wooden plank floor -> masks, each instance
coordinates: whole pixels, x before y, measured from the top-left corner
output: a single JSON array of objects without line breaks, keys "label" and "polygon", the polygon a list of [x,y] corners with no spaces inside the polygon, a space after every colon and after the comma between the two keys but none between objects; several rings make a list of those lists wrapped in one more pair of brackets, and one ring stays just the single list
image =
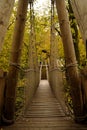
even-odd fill
[{"label": "wooden plank floor", "polygon": [[41,80],[40,85],[36,93],[30,106],[26,111],[23,116],[22,114],[13,125],[9,126],[3,128],[3,130],[87,130],[87,126],[85,125],[81,125],[75,124],[73,120],[67,115],[66,114],[64,110],[62,109],[60,101],[57,101],[53,94],[52,93],[47,80]]}]

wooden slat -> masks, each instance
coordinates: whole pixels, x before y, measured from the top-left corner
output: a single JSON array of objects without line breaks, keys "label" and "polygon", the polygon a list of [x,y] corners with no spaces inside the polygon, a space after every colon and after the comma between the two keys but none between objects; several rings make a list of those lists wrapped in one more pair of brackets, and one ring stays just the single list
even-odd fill
[{"label": "wooden slat", "polygon": [[4,130],[87,130],[87,127],[85,126],[75,124],[73,120],[72,120],[70,116],[66,115],[68,113],[65,113],[65,112],[62,108],[60,101],[57,101],[55,97],[52,93],[48,83],[46,80],[42,80],[35,96],[33,99],[32,103],[31,104],[28,109],[24,113],[24,115],[22,115],[17,119],[16,123],[11,126],[5,127],[4,126]]}]

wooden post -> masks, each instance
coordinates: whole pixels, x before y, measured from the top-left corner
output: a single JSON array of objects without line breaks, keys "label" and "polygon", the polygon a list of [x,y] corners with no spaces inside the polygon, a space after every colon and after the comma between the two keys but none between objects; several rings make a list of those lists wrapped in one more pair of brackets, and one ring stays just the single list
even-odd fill
[{"label": "wooden post", "polygon": [[38,63],[36,49],[35,41],[36,43],[35,32],[35,25],[34,21],[35,22],[34,10],[33,1],[35,0],[29,0],[30,6],[30,29],[29,44],[29,55],[28,64],[28,68],[31,70],[27,72],[26,76],[26,80],[25,95],[25,112],[30,103],[34,94],[35,93],[37,88],[39,84],[39,72]]},{"label": "wooden post", "polygon": [[85,0],[84,1],[84,2],[81,0],[77,1],[79,0],[70,0],[70,2],[72,6],[73,11],[75,15],[76,19],[80,29],[82,37],[84,41],[84,42],[86,46],[87,34],[87,1]]},{"label": "wooden post", "polygon": [[18,67],[20,60],[21,53],[23,38],[25,25],[27,10],[28,4],[28,0],[19,0],[17,14],[15,26],[14,31],[13,39],[12,48],[11,57],[9,70],[7,78],[6,93],[5,103],[4,107],[3,120],[4,122],[10,124],[14,122],[15,105],[16,89],[17,80],[18,76],[18,69],[19,65]]},{"label": "wooden post", "polygon": [[87,65],[82,71],[81,69],[81,73],[82,85],[83,94],[84,104],[85,114],[87,114]]},{"label": "wooden post", "polygon": [[2,113],[4,100],[4,96],[5,86],[5,74],[2,69],[1,71],[0,69],[0,125],[1,123]]},{"label": "wooden post", "polygon": [[76,58],[79,65],[80,63],[80,58],[79,45],[79,40],[78,29],[75,17],[74,16],[73,10],[72,9],[71,2],[72,1],[68,0],[68,4],[69,8],[68,6],[69,18],[71,27],[74,31],[75,33],[72,32],[72,36],[75,50]]},{"label": "wooden post", "polygon": [[64,51],[66,63],[66,67],[70,78],[71,86],[71,92],[73,104],[73,107],[75,118],[76,121],[79,122],[83,120],[84,120],[83,106],[83,102],[81,88],[81,82],[80,77],[79,75],[77,66],[75,53],[73,43],[70,27],[68,15],[66,9],[65,0],[56,0],[56,5],[59,19],[60,27],[61,32],[62,36]]},{"label": "wooden post", "polygon": [[9,21],[12,11],[14,4],[15,0],[10,0],[8,1],[4,0],[0,0],[0,51],[1,51],[3,44],[5,36],[7,29],[7,28]]}]

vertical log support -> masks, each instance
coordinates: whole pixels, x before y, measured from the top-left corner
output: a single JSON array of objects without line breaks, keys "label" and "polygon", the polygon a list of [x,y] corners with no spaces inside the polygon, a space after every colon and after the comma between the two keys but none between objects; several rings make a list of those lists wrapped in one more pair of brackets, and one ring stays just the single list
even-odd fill
[{"label": "vertical log support", "polygon": [[56,53],[57,49],[56,42],[55,29],[55,18],[54,17],[55,13],[54,0],[51,0],[51,30],[50,31],[51,35],[50,38],[51,36],[50,41],[50,56],[51,54],[50,59],[50,63],[51,69],[55,68],[57,65],[56,60],[57,58]]},{"label": "vertical log support", "polygon": [[1,123],[2,113],[3,109],[4,99],[5,85],[5,74],[2,69],[1,71],[0,69],[0,125]]},{"label": "vertical log support", "polygon": [[29,43],[29,56],[28,63],[28,67],[30,71],[27,72],[26,76],[26,80],[25,95],[25,113],[26,111],[26,110],[30,103],[34,94],[35,93],[37,88],[39,84],[39,69],[36,50],[36,45],[35,41],[36,42],[35,27],[35,23],[34,8],[34,3],[33,5],[34,0],[29,0],[30,10],[30,28]]},{"label": "vertical log support", "polygon": [[49,79],[50,85],[55,92],[55,85],[57,85],[57,83],[53,80],[56,80],[55,76],[56,77],[57,77],[56,73],[54,73],[55,68],[57,71],[57,62],[56,61],[57,57],[56,53],[57,55],[56,51],[57,53],[57,48],[56,44],[57,46],[56,39],[55,33],[56,35],[55,30],[55,16],[54,18],[55,14],[55,3],[54,5],[55,0],[51,0],[51,23],[50,38],[50,60],[49,75]]},{"label": "vertical log support", "polygon": [[5,102],[4,106],[3,119],[4,122],[10,124],[14,122],[14,118],[15,106],[16,88],[17,81],[18,75],[18,66],[20,61],[21,51],[23,39],[25,25],[27,10],[28,4],[28,0],[19,0],[17,14],[15,26],[14,31],[13,39],[12,48],[11,57],[9,70],[7,78],[7,84],[6,89]]},{"label": "vertical log support", "polygon": [[81,79],[82,83],[82,87],[83,93],[84,107],[85,114],[87,115],[87,65],[85,68],[81,70],[81,77],[82,81]]},{"label": "vertical log support", "polygon": [[15,0],[10,0],[8,1],[4,0],[0,0],[0,51],[1,51],[3,44],[5,36],[7,29],[7,28],[9,21],[12,11],[14,4]]},{"label": "vertical log support", "polygon": [[84,120],[83,106],[83,102],[81,88],[81,80],[79,75],[77,66],[75,53],[73,43],[70,27],[68,15],[66,9],[65,1],[63,0],[56,0],[56,4],[59,20],[61,33],[62,35],[63,44],[64,48],[65,57],[67,70],[70,78],[71,86],[71,93],[72,97],[73,107],[75,118],[76,121],[79,122],[83,120]]}]

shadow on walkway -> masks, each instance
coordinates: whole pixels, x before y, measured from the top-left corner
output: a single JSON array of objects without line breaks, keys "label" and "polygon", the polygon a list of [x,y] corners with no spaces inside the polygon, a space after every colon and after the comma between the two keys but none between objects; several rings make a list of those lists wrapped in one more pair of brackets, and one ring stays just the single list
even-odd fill
[{"label": "shadow on walkway", "polygon": [[51,91],[51,89],[47,80],[41,80],[40,84],[34,97],[31,104],[28,109],[28,110],[24,112],[24,114],[19,117],[13,125],[6,127],[2,128],[5,130],[87,130],[87,127],[85,126],[79,125],[74,123],[68,115],[67,117],[60,103],[61,102],[57,100]]}]

